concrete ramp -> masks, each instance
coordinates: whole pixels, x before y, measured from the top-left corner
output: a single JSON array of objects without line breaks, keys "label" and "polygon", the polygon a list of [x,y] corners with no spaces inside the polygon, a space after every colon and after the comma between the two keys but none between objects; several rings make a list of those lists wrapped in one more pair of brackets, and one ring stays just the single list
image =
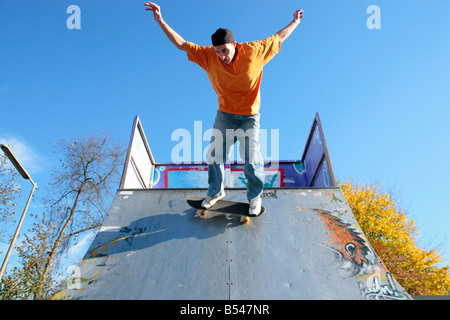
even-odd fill
[{"label": "concrete ramp", "polygon": [[[65,289],[56,295],[54,299],[175,299],[200,300],[301,299],[411,299],[408,295],[392,277],[370,246],[355,219],[340,189],[336,188],[276,188],[265,189],[263,200],[268,212],[244,225],[236,216],[219,215],[208,219],[202,218],[196,210],[189,207],[186,202],[187,196],[203,196],[207,191],[203,189],[150,189],[118,191],[103,225],[74,275],[69,279]],[[226,199],[245,202],[245,189],[229,189]]]}]

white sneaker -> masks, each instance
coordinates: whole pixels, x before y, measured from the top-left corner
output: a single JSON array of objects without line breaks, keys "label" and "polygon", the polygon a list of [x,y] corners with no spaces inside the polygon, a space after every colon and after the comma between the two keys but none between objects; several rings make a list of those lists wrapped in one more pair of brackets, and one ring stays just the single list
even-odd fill
[{"label": "white sneaker", "polygon": [[249,215],[257,216],[261,213],[261,209],[262,201],[260,197],[254,199],[249,202]]},{"label": "white sneaker", "polygon": [[209,209],[211,207],[220,200],[224,198],[225,198],[225,192],[223,191],[212,197],[208,196],[206,197],[202,203],[201,206],[205,208],[205,209]]}]

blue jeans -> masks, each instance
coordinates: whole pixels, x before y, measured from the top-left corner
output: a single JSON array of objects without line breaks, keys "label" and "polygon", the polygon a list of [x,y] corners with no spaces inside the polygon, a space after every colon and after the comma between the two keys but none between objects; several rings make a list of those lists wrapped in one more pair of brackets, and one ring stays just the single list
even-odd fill
[{"label": "blue jeans", "polygon": [[214,196],[224,190],[224,165],[229,158],[231,146],[235,144],[236,140],[240,142],[239,150],[241,158],[245,161],[244,170],[244,174],[247,179],[247,197],[249,201],[254,199],[260,196],[263,190],[264,184],[264,162],[260,152],[259,139],[259,124],[260,114],[250,116],[231,114],[218,110],[215,119],[210,145],[206,156],[208,165],[208,182],[209,184],[207,196]]}]

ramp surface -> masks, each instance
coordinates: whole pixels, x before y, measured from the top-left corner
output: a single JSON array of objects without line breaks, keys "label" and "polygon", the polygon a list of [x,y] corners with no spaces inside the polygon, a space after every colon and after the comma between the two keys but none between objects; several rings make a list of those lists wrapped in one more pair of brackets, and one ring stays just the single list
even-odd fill
[{"label": "ramp surface", "polygon": [[[411,299],[408,295],[392,277],[370,246],[355,219],[340,189],[333,188],[308,189],[304,188],[289,188],[285,189],[265,189],[263,203],[267,209],[265,214],[243,225],[237,216],[220,215],[207,219],[201,218],[198,212],[185,202],[188,196],[203,196],[206,191],[197,189],[155,189],[118,191],[105,221],[74,276],[68,280],[66,289],[56,295],[55,299],[240,299]],[[227,191],[227,200],[245,201],[246,190],[232,189]]]}]

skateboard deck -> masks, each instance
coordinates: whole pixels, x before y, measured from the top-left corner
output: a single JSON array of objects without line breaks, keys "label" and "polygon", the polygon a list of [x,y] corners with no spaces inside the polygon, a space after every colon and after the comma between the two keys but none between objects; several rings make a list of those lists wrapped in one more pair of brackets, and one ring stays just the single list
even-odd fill
[{"label": "skateboard deck", "polygon": [[248,222],[250,220],[247,218],[255,218],[260,216],[265,213],[265,207],[261,205],[261,212],[258,216],[249,215],[248,211],[249,211],[249,203],[231,201],[225,200],[219,200],[218,202],[208,209],[202,208],[201,204],[205,198],[190,198],[186,200],[190,206],[201,211],[200,215],[205,218],[209,212],[223,213],[224,214],[239,215],[244,217],[244,222]]}]

